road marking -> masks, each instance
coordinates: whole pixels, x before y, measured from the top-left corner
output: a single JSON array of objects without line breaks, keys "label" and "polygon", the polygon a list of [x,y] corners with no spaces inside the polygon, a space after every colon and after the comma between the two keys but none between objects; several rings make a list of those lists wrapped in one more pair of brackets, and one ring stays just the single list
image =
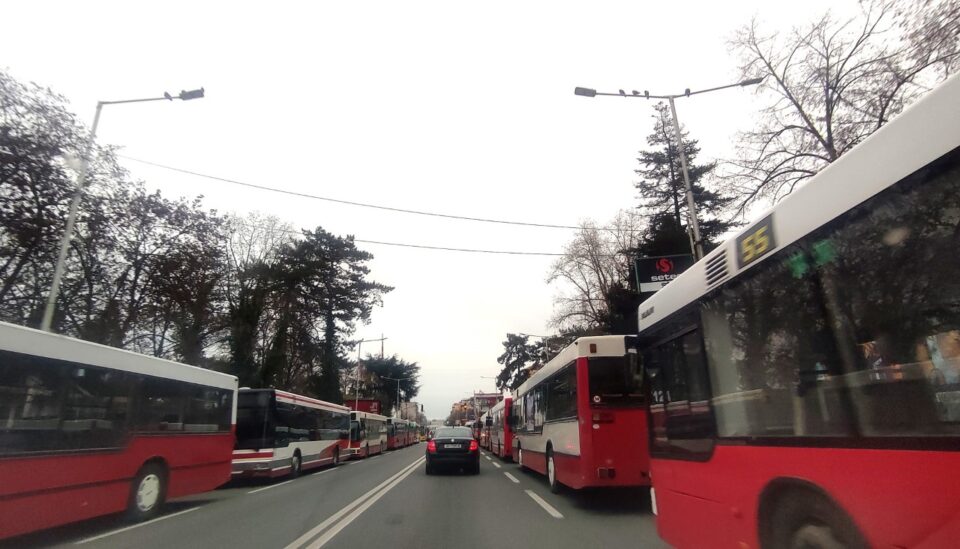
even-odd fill
[{"label": "road marking", "polygon": [[361,463],[360,461],[351,461],[346,464],[348,465],[355,465]]},{"label": "road marking", "polygon": [[268,485],[268,486],[252,490],[247,492],[247,494],[251,494],[259,492],[280,486],[287,484],[294,481],[296,479],[292,479],[286,481],[274,484]]},{"label": "road marking", "polygon": [[362,503],[405,473],[411,472],[426,459],[421,457],[417,460],[358,498],[289,544],[285,549],[292,549],[302,547],[313,538],[325,530]]},{"label": "road marking", "polygon": [[416,463],[412,467],[379,492],[365,501],[361,506],[344,518],[311,544],[308,549],[320,549],[340,532],[368,509],[388,492],[395,487],[416,470],[416,466],[420,463]]},{"label": "road marking", "polygon": [[525,490],[526,493],[545,510],[549,514],[556,519],[560,519],[564,518],[562,514],[556,509],[531,490]]},{"label": "road marking", "polygon": [[368,459],[372,459],[370,460],[375,459],[377,459],[375,458],[381,457],[382,454],[378,454],[378,455],[373,456]]},{"label": "road marking", "polygon": [[497,468],[501,468],[501,465],[497,463],[493,462],[492,461],[492,465]]},{"label": "road marking", "polygon": [[492,461],[492,460],[488,455],[484,455],[485,459],[489,460],[487,461]]},{"label": "road marking", "polygon": [[199,505],[198,507],[194,507],[166,515],[141,523],[126,527],[93,537],[82,539],[74,544],[79,545],[98,540],[117,534],[157,522],[180,515],[182,515],[200,509]]},{"label": "road marking", "polygon": [[504,472],[504,475],[508,478],[513,482],[519,484],[520,482],[517,478],[508,472]]}]

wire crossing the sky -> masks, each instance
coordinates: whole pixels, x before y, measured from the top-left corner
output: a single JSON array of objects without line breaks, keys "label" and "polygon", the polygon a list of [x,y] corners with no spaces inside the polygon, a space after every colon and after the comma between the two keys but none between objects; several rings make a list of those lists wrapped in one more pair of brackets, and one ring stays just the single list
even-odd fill
[{"label": "wire crossing the sky", "polygon": [[[387,206],[334,198],[251,183],[223,177],[211,175],[123,155],[116,155],[121,158],[143,164],[167,170],[194,176],[255,189],[340,204],[408,214],[467,221],[541,228],[578,230],[582,228],[578,226],[528,222],[476,217],[465,216]],[[612,230],[607,227],[600,230]]]}]

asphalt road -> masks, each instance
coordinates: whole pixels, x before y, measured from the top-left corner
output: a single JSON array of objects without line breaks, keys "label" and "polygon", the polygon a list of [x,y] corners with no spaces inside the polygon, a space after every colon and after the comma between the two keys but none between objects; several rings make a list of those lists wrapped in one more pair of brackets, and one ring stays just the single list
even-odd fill
[{"label": "asphalt road", "polygon": [[646,490],[596,491],[551,493],[544,478],[485,454],[479,475],[466,475],[453,471],[426,477],[422,460],[424,443],[379,456],[309,473],[293,481],[234,482],[216,491],[170,502],[162,516],[150,522],[131,526],[114,517],[106,517],[7,540],[0,547],[123,547],[177,549],[221,547],[261,549],[340,548],[416,548],[571,547],[667,547],[657,536]]}]

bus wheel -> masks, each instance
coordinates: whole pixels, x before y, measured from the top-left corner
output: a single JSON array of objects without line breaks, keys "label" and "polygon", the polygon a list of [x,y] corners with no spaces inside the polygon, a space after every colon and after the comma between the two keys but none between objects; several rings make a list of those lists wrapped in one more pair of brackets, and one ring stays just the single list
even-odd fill
[{"label": "bus wheel", "polygon": [[294,455],[292,456],[291,461],[290,471],[288,475],[290,479],[296,478],[300,475],[301,471],[302,464],[301,457],[299,451],[295,451]]},{"label": "bus wheel", "polygon": [[810,490],[792,490],[778,496],[770,514],[761,545],[765,548],[818,549],[866,549],[868,545],[849,516],[826,497]]},{"label": "bus wheel", "polygon": [[157,515],[165,500],[166,494],[166,481],[167,477],[165,468],[157,463],[149,463],[142,467],[135,477],[131,485],[131,491],[127,508],[127,518],[133,521],[144,521]]},{"label": "bus wheel", "polygon": [[338,448],[335,447],[333,451],[332,462],[332,466],[335,466],[334,467],[338,466],[340,461],[339,458],[339,452]]},{"label": "bus wheel", "polygon": [[561,489],[561,485],[557,480],[557,476],[554,455],[552,449],[548,447],[546,459],[547,473],[548,480],[550,491],[553,493],[559,493]]},{"label": "bus wheel", "polygon": [[519,466],[521,470],[526,468],[525,467],[523,463],[523,454],[522,449],[519,445],[516,452],[517,458],[518,467]]}]

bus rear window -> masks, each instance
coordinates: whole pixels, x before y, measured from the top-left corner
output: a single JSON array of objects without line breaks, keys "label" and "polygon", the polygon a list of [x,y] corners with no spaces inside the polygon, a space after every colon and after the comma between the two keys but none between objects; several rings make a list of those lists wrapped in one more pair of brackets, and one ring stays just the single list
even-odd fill
[{"label": "bus rear window", "polygon": [[588,360],[588,368],[589,394],[592,406],[638,406],[644,404],[643,383],[643,373],[636,354],[630,353],[621,357],[595,357]]},{"label": "bus rear window", "polygon": [[240,393],[238,397],[236,432],[236,449],[251,449],[270,448],[274,447],[273,432],[269,425],[269,413],[271,398],[271,394],[267,391],[262,392]]}]

